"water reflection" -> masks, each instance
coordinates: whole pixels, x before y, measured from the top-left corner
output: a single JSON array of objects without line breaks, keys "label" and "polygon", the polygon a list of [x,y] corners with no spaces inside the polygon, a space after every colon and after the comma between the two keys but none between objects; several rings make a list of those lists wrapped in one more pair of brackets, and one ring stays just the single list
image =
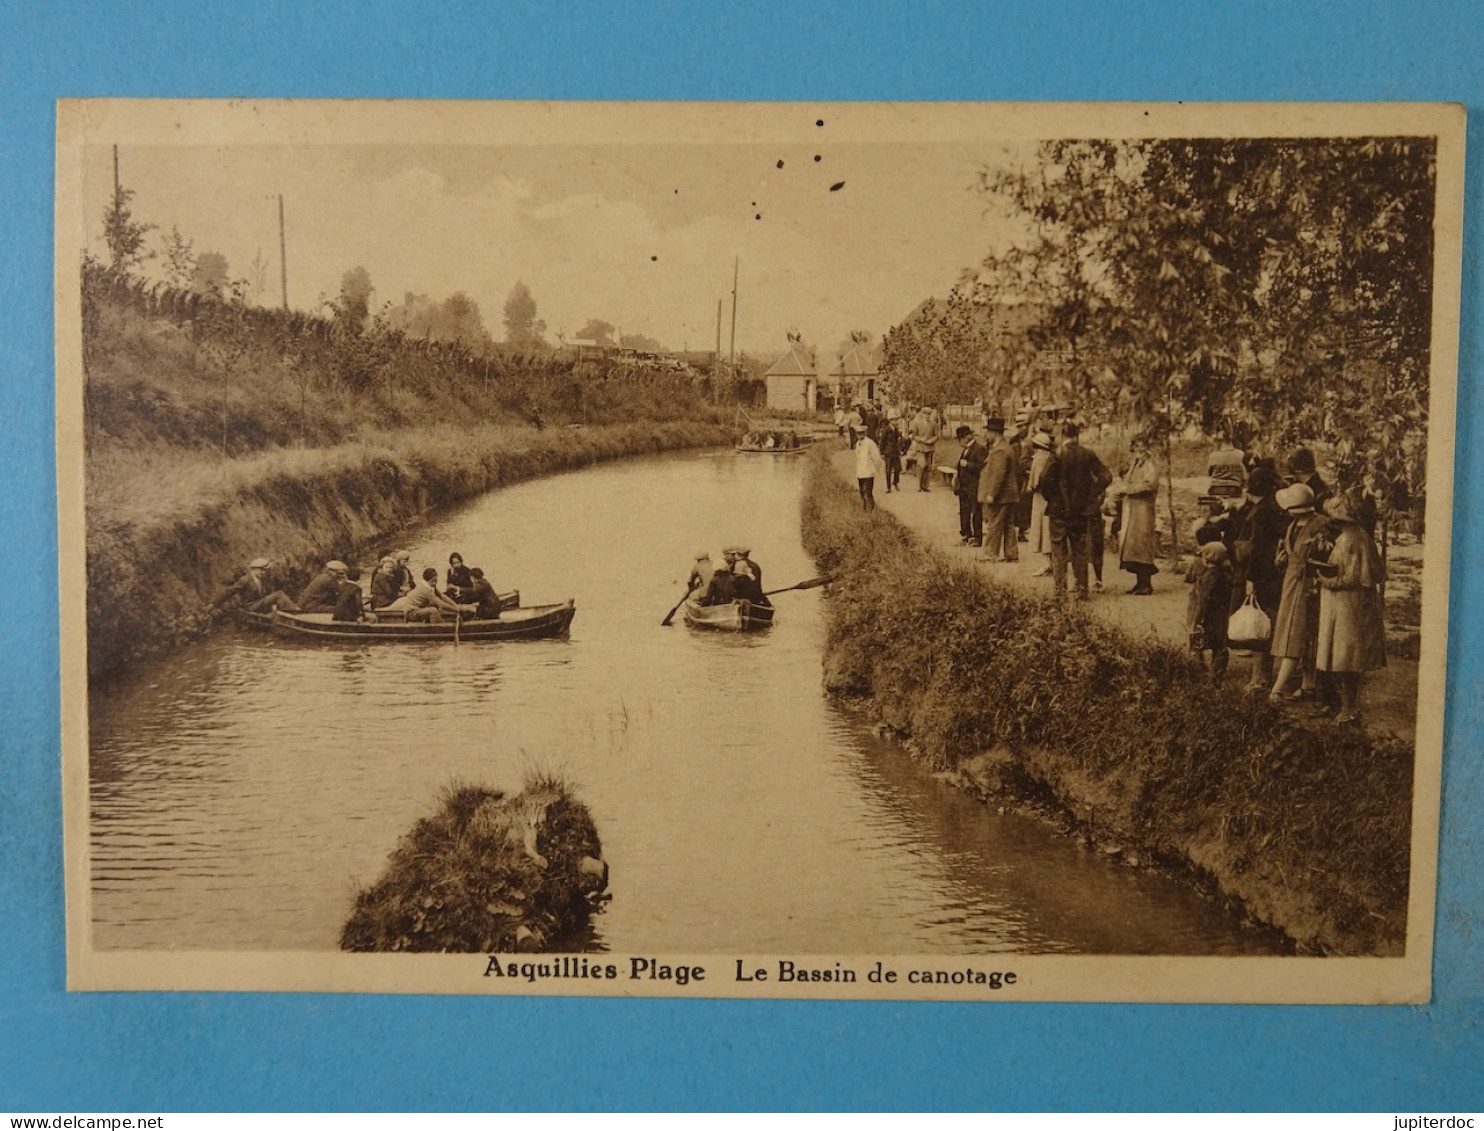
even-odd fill
[{"label": "water reflection", "polygon": [[997,814],[934,781],[825,700],[820,689],[820,591],[779,594],[776,627],[760,636],[708,635],[658,623],[679,596],[693,553],[745,537],[775,589],[815,573],[797,538],[801,468],[794,462],[725,453],[656,456],[500,490],[422,530],[413,564],[441,563],[452,546],[532,604],[576,596],[578,611],[569,639],[530,642],[309,645],[229,630],[181,651],[92,700],[94,942],[101,947],[333,948],[356,885],[374,881],[394,844],[454,781],[516,789],[532,768],[565,773],[592,810],[613,870],[613,901],[582,944],[613,951],[967,953],[1000,951],[1166,953],[1261,951],[1271,943],[1233,924],[1184,888],[1085,853],[1038,822]]}]

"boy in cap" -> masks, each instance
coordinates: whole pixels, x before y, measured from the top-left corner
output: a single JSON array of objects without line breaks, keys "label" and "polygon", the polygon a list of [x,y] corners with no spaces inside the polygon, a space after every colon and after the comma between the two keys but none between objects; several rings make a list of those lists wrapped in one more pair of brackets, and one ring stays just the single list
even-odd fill
[{"label": "boy in cap", "polygon": [[244,573],[223,589],[212,601],[213,610],[232,603],[249,612],[264,613],[279,609],[288,612],[299,612],[299,607],[283,589],[269,591],[268,571],[272,564],[268,558],[259,557],[249,563]]},{"label": "boy in cap", "polygon": [[339,585],[348,570],[346,564],[338,560],[330,560],[318,576],[311,580],[297,600],[303,612],[333,612],[337,605]]}]

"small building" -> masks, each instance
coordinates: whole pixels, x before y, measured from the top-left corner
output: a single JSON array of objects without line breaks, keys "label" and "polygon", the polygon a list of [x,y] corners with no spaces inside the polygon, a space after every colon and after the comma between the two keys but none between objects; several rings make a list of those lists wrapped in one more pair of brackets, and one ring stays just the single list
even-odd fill
[{"label": "small building", "polygon": [[813,412],[817,410],[818,377],[812,365],[802,354],[798,345],[792,345],[788,353],[772,366],[764,376],[766,388],[766,404],[767,408]]},{"label": "small building", "polygon": [[825,379],[834,389],[837,403],[853,403],[860,400],[871,401],[876,400],[878,372],[869,350],[860,344],[854,344],[840,359]]}]

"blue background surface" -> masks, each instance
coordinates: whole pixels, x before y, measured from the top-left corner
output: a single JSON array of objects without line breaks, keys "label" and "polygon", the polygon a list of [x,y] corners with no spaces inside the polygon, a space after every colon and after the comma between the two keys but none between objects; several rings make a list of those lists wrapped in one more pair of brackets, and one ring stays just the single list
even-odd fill
[{"label": "blue background surface", "polygon": [[967,1005],[404,998],[329,995],[65,994],[59,793],[51,267],[54,99],[65,96],[869,100],[1447,100],[1470,104],[1470,165],[1478,165],[1484,78],[1480,8],[1473,2],[1180,4],[752,3],[746,5],[506,3],[498,6],[367,3],[253,4],[49,5],[41,16],[14,0],[0,0],[0,308],[1,312],[0,527],[7,543],[8,645],[0,659],[0,1110],[494,1109],[556,1107],[1135,1109],[1484,1109],[1484,869],[1481,865],[1480,639],[1468,626],[1484,613],[1479,577],[1484,466],[1479,396],[1481,179],[1468,173],[1446,769],[1433,1005],[1411,1008]]}]

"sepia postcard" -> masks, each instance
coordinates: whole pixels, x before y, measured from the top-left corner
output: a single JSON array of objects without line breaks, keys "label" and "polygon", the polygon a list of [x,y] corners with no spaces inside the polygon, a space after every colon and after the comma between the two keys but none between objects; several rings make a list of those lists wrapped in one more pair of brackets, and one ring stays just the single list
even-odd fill
[{"label": "sepia postcard", "polygon": [[1429,999],[1441,782],[1462,222],[1464,109],[1436,104],[713,104],[74,100],[58,103],[55,292],[68,986],[76,990],[216,990],[987,1001],[1417,1002]]}]

